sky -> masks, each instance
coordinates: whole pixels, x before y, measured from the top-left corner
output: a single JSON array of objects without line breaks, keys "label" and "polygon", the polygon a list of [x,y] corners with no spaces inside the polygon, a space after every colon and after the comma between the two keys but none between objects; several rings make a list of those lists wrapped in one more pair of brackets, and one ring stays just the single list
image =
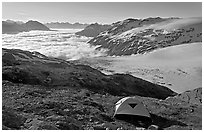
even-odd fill
[{"label": "sky", "polygon": [[137,18],[141,19],[151,17],[202,17],[202,3],[200,2],[151,2],[153,3],[147,2],[89,2],[75,2],[77,3],[71,2],[2,2],[2,19],[5,20],[9,19],[12,20],[23,21],[25,22],[29,20],[37,20],[42,23],[51,22],[65,22],[76,23],[74,22],[86,23],[88,24],[97,22],[103,24],[108,24],[129,18]]}]

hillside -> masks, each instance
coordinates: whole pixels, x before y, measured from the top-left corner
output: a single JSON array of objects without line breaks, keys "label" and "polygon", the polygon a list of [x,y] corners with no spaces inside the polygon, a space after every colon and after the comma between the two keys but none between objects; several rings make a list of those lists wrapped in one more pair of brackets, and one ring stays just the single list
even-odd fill
[{"label": "hillside", "polygon": [[45,23],[46,26],[51,29],[84,29],[87,25],[88,27],[88,24],[74,23],[72,24],[68,22],[51,22],[49,23]]},{"label": "hillside", "polygon": [[99,49],[100,48],[105,48],[109,50],[107,55],[122,55],[143,54],[152,51],[156,49],[170,46],[177,45],[185,43],[200,42],[202,41],[202,19],[200,18],[161,18],[157,18],[137,19],[128,19],[121,21],[112,24],[110,29],[100,33],[100,34],[88,42],[93,45],[100,45]]},{"label": "hillside", "polygon": [[86,27],[85,26],[85,30],[84,28],[83,30],[76,33],[75,34],[88,37],[96,37],[100,33],[110,28],[112,26],[108,25],[101,25],[97,23],[93,24],[91,24]]},{"label": "hillside", "polygon": [[43,55],[37,52],[32,52],[15,49],[3,49],[2,54],[3,52],[2,59],[2,76],[3,80],[7,80],[12,82],[29,84],[40,85],[52,87],[57,86],[66,86],[86,88],[98,92],[107,92],[114,95],[137,95],[156,98],[165,99],[166,97],[175,95],[176,93],[165,87],[151,83],[147,81],[132,76],[127,74],[122,74],[106,75],[97,70],[85,65],[79,65],[73,64],[69,62],[54,58],[50,58]]},{"label": "hillside", "polygon": [[50,29],[41,23],[37,21],[33,21],[31,20],[25,23],[21,23],[12,21],[2,21],[2,33],[5,34],[13,34],[21,32],[25,32],[33,30],[38,30],[49,31]]}]

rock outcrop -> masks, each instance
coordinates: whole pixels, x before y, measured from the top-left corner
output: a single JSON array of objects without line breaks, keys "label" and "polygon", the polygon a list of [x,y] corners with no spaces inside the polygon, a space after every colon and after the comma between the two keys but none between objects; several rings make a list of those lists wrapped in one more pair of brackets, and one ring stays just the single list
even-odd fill
[{"label": "rock outcrop", "polygon": [[202,88],[196,88],[196,89],[184,92],[185,93],[178,94],[178,95],[173,97],[169,97],[166,99],[167,101],[176,102],[185,102],[189,104],[203,105],[202,104]]}]

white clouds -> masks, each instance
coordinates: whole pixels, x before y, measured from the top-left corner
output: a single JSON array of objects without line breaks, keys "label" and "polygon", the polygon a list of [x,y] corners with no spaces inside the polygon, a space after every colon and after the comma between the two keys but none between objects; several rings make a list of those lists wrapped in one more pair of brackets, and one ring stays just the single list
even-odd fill
[{"label": "white clouds", "polygon": [[7,34],[3,34],[2,37],[3,48],[16,48],[24,50],[35,51],[37,51],[48,56],[57,57],[59,57],[68,60],[73,60],[82,58],[93,57],[101,56],[105,55],[105,50],[96,50],[97,47],[88,45],[86,42],[91,39],[89,38],[75,35],[72,30],[68,30],[64,31],[36,31],[24,32],[17,34],[13,35]]}]

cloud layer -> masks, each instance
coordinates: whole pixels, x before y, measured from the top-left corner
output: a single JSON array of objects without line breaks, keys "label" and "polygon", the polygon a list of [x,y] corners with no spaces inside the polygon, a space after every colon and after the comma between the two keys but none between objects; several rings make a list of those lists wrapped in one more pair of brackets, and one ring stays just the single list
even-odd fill
[{"label": "cloud layer", "polygon": [[68,60],[74,60],[82,58],[88,58],[93,57],[104,56],[106,50],[104,49],[100,50],[96,50],[97,46],[91,46],[86,42],[92,38],[90,38],[76,35],[73,33],[77,31],[75,30],[59,30],[57,31],[36,31],[24,32],[17,34],[3,34],[2,37],[2,47],[5,48],[13,48],[31,51],[37,51],[43,54],[48,56],[57,57]]}]

